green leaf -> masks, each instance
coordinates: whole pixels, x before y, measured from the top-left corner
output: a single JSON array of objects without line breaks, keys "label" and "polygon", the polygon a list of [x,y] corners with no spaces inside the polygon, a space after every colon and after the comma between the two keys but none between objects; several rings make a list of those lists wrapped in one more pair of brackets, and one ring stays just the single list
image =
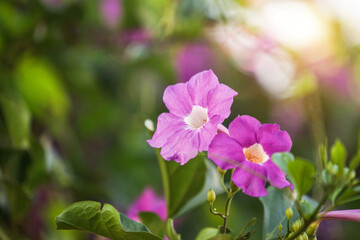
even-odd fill
[{"label": "green leaf", "polygon": [[305,160],[299,159],[295,159],[295,160],[289,163],[288,165],[289,175],[292,180],[292,181],[295,186],[295,190],[299,193],[299,197],[307,193],[311,188],[313,184],[314,180],[315,172],[316,174],[313,164]]},{"label": "green leaf", "polygon": [[336,141],[332,146],[330,150],[331,157],[331,161],[338,166],[341,173],[343,171],[347,155],[346,149],[340,140],[336,140]]},{"label": "green leaf", "polygon": [[[282,189],[278,189],[271,186],[267,188],[268,194],[267,196],[260,198],[260,200],[264,207],[264,239],[271,239],[278,234],[278,224],[280,223],[284,226],[286,226],[286,221],[285,212],[288,207],[292,207],[294,214],[292,218],[291,217],[291,222],[298,218],[298,214],[296,210],[294,202],[295,200],[295,194],[288,188]],[[282,234],[286,234],[286,228],[283,227]]]},{"label": "green leaf", "polygon": [[316,207],[316,205],[314,205],[314,203],[304,199],[302,200],[301,200],[299,204],[300,204],[301,211],[303,215],[303,216],[305,219],[309,219],[314,211]]},{"label": "green leaf", "polygon": [[342,205],[346,203],[354,201],[360,199],[360,187],[350,187],[352,188],[348,188],[342,193],[341,193],[337,200],[337,205]]},{"label": "green leaf", "polygon": [[213,228],[207,227],[209,228],[205,228],[200,231],[195,240],[207,240],[212,237],[216,236],[218,234],[218,230],[217,228]]},{"label": "green leaf", "polygon": [[357,169],[360,164],[360,151],[357,152],[357,153],[352,159],[350,163],[350,166],[349,166],[351,170],[353,170]]},{"label": "green leaf", "polygon": [[328,160],[328,144],[326,139],[325,143],[320,145],[318,151],[319,149],[319,156],[321,160],[323,168],[324,167],[326,167]]},{"label": "green leaf", "polygon": [[109,204],[104,204],[102,207],[99,202],[91,201],[83,201],[74,203],[61,213],[56,219],[57,229],[60,230],[79,230],[88,231],[115,240],[139,240],[143,239],[152,240],[159,240],[160,238],[150,233],[148,229],[142,224],[132,220],[117,211],[114,207]]},{"label": "green leaf", "polygon": [[165,227],[165,231],[166,235],[169,239],[170,240],[181,240],[181,238],[179,234],[177,234],[174,228],[173,221],[173,219],[169,218],[166,223]]},{"label": "green leaf", "polygon": [[160,238],[164,238],[165,232],[165,224],[158,215],[152,212],[141,212],[138,214],[140,218],[142,223],[154,234],[160,237]]},{"label": "green leaf", "polygon": [[65,116],[69,107],[69,100],[67,95],[58,75],[52,65],[48,62],[40,58],[29,56],[25,56],[20,62],[16,71],[16,84],[19,90],[23,95],[34,115],[39,116],[45,119],[49,119],[49,117],[55,117],[59,120],[63,119]]},{"label": "green leaf", "polygon": [[246,240],[251,238],[253,234],[254,236],[255,232],[253,229],[252,231],[250,231],[245,234],[241,236],[238,236],[234,239],[237,240]]},{"label": "green leaf", "polygon": [[218,196],[219,195],[225,192],[221,185],[220,179],[221,179],[220,175],[217,170],[217,166],[211,161],[210,160],[206,160],[207,170],[206,176],[205,183],[202,189],[196,196],[189,200],[181,210],[177,213],[175,217],[178,217],[195,207],[206,201],[207,201],[206,195],[209,189],[212,188]]},{"label": "green leaf", "polygon": [[168,162],[168,168],[170,188],[170,196],[168,208],[169,212],[169,217],[173,216],[192,198],[200,192],[204,185],[207,170],[205,162],[203,157],[200,153],[198,156],[181,167],[178,163],[172,162]]},{"label": "green leaf", "polygon": [[256,223],[257,219],[256,218],[252,218],[242,229],[239,233],[237,237],[238,238],[242,237],[243,232],[248,228],[252,226]]},{"label": "green leaf", "polygon": [[288,164],[293,161],[294,161],[294,157],[293,154],[285,152],[281,153],[277,153],[273,154],[271,158],[274,163],[278,166],[284,171],[286,175],[289,175]]},{"label": "green leaf", "polygon": [[8,95],[10,94],[5,94],[1,96],[0,101],[1,107],[3,111],[9,135],[12,143],[12,147],[18,149],[28,149],[30,143],[29,139],[30,133],[30,128],[31,116],[30,112],[25,103],[20,97],[14,94]]},{"label": "green leaf", "polygon": [[207,171],[207,167],[205,163],[205,159],[201,153],[182,166],[180,164],[173,161],[165,161],[160,155],[160,149],[155,149],[159,164],[161,172],[165,196],[167,203],[168,213],[168,217],[172,217],[176,215],[188,202],[191,199],[198,194],[202,189],[204,185]]},{"label": "green leaf", "polygon": [[235,239],[230,235],[220,234],[216,236],[209,239],[210,240],[231,240]]}]

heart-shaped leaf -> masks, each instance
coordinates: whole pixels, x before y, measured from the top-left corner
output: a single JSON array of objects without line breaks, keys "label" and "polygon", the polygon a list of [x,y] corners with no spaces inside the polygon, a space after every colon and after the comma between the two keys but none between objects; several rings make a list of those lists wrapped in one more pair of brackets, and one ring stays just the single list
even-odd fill
[{"label": "heart-shaped leaf", "polygon": [[154,234],[162,238],[164,237],[165,231],[165,224],[158,215],[152,212],[141,212],[138,214],[140,218],[142,223]]},{"label": "heart-shaped leaf", "polygon": [[80,230],[87,231],[115,240],[139,240],[143,239],[150,240],[158,240],[162,239],[154,235],[142,224],[132,220],[120,213],[110,204],[105,204],[101,207],[100,202],[90,201],[84,201],[80,202],[77,202],[71,205],[56,218],[57,230]]}]

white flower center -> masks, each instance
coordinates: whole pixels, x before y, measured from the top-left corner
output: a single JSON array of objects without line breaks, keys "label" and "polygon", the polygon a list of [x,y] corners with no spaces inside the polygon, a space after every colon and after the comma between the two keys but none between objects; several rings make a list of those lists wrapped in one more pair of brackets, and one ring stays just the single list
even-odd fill
[{"label": "white flower center", "polygon": [[196,105],[195,106],[194,105],[190,114],[184,118],[185,123],[192,129],[196,129],[200,128],[209,120],[208,116],[208,112],[207,108],[204,108],[200,106]]},{"label": "white flower center", "polygon": [[247,148],[244,148],[243,151],[244,154],[246,159],[247,160],[254,163],[259,164],[266,162],[269,158],[269,157],[265,152],[263,149],[262,145],[258,143],[256,143],[251,146]]}]

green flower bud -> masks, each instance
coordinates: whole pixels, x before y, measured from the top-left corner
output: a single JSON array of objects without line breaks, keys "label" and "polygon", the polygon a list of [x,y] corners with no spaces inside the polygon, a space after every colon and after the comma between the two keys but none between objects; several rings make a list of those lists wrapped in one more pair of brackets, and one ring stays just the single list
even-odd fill
[{"label": "green flower bud", "polygon": [[278,226],[279,231],[280,235],[282,230],[282,226],[281,222]]},{"label": "green flower bud", "polygon": [[356,176],[356,172],[353,170],[352,170],[349,175],[349,180],[351,180],[355,178]]},{"label": "green flower bud", "polygon": [[307,232],[308,237],[310,237],[310,238],[314,236],[318,227],[318,223],[315,222],[311,224],[310,225],[306,230],[306,234]]},{"label": "green flower bud", "polygon": [[285,214],[288,220],[290,220],[293,215],[293,211],[289,206],[286,210]]},{"label": "green flower bud", "polygon": [[299,220],[295,220],[297,221],[293,222],[292,226],[292,230],[295,232],[300,228],[301,224]]},{"label": "green flower bud", "polygon": [[214,202],[216,198],[216,195],[214,191],[210,188],[208,192],[207,193],[207,198],[208,202],[212,205]]},{"label": "green flower bud", "polygon": [[225,170],[223,170],[219,167],[217,167],[217,170],[221,176],[224,176],[225,175],[227,171]]},{"label": "green flower bud", "polygon": [[309,239],[307,234],[305,233],[307,232],[303,232],[302,235],[301,235],[303,240],[308,240]]}]

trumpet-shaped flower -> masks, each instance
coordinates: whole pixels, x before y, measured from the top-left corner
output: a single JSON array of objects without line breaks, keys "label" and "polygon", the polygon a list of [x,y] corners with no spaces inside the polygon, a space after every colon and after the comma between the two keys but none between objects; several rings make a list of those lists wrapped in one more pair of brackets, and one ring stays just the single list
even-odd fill
[{"label": "trumpet-shaped flower", "polygon": [[199,151],[207,151],[210,143],[216,134],[219,126],[230,114],[230,108],[233,101],[233,97],[237,95],[237,92],[225,85],[218,82],[218,79],[211,69],[198,73],[185,83],[179,83],[166,88],[162,99],[169,110],[169,113],[163,113],[158,117],[157,128],[152,138],[148,143],[155,148],[162,148],[160,153],[163,158],[167,160],[174,160],[182,165],[196,156]]},{"label": "trumpet-shaped flower", "polygon": [[239,116],[230,123],[229,128],[229,135],[222,133],[215,136],[209,147],[208,156],[217,165],[224,170],[235,168],[232,177],[232,181],[246,194],[255,197],[261,197],[268,194],[265,188],[266,180],[272,185],[278,188],[283,188],[287,186],[293,187],[285,178],[285,173],[276,165],[272,162],[271,157],[273,153],[280,152],[288,152],[291,148],[292,142],[287,132],[281,130],[277,124],[262,124],[256,119],[247,115]]},{"label": "trumpet-shaped flower", "polygon": [[360,209],[350,209],[348,210],[342,210],[334,211],[330,211],[324,214],[320,213],[321,217],[320,221],[325,220],[338,220],[349,221],[360,222]]},{"label": "trumpet-shaped flower", "polygon": [[135,221],[140,221],[138,214],[141,212],[151,212],[155,213],[164,221],[166,220],[167,214],[167,210],[166,203],[165,199],[157,196],[156,195],[152,188],[146,188],[139,197],[129,208],[127,214],[127,216],[131,219]]}]

